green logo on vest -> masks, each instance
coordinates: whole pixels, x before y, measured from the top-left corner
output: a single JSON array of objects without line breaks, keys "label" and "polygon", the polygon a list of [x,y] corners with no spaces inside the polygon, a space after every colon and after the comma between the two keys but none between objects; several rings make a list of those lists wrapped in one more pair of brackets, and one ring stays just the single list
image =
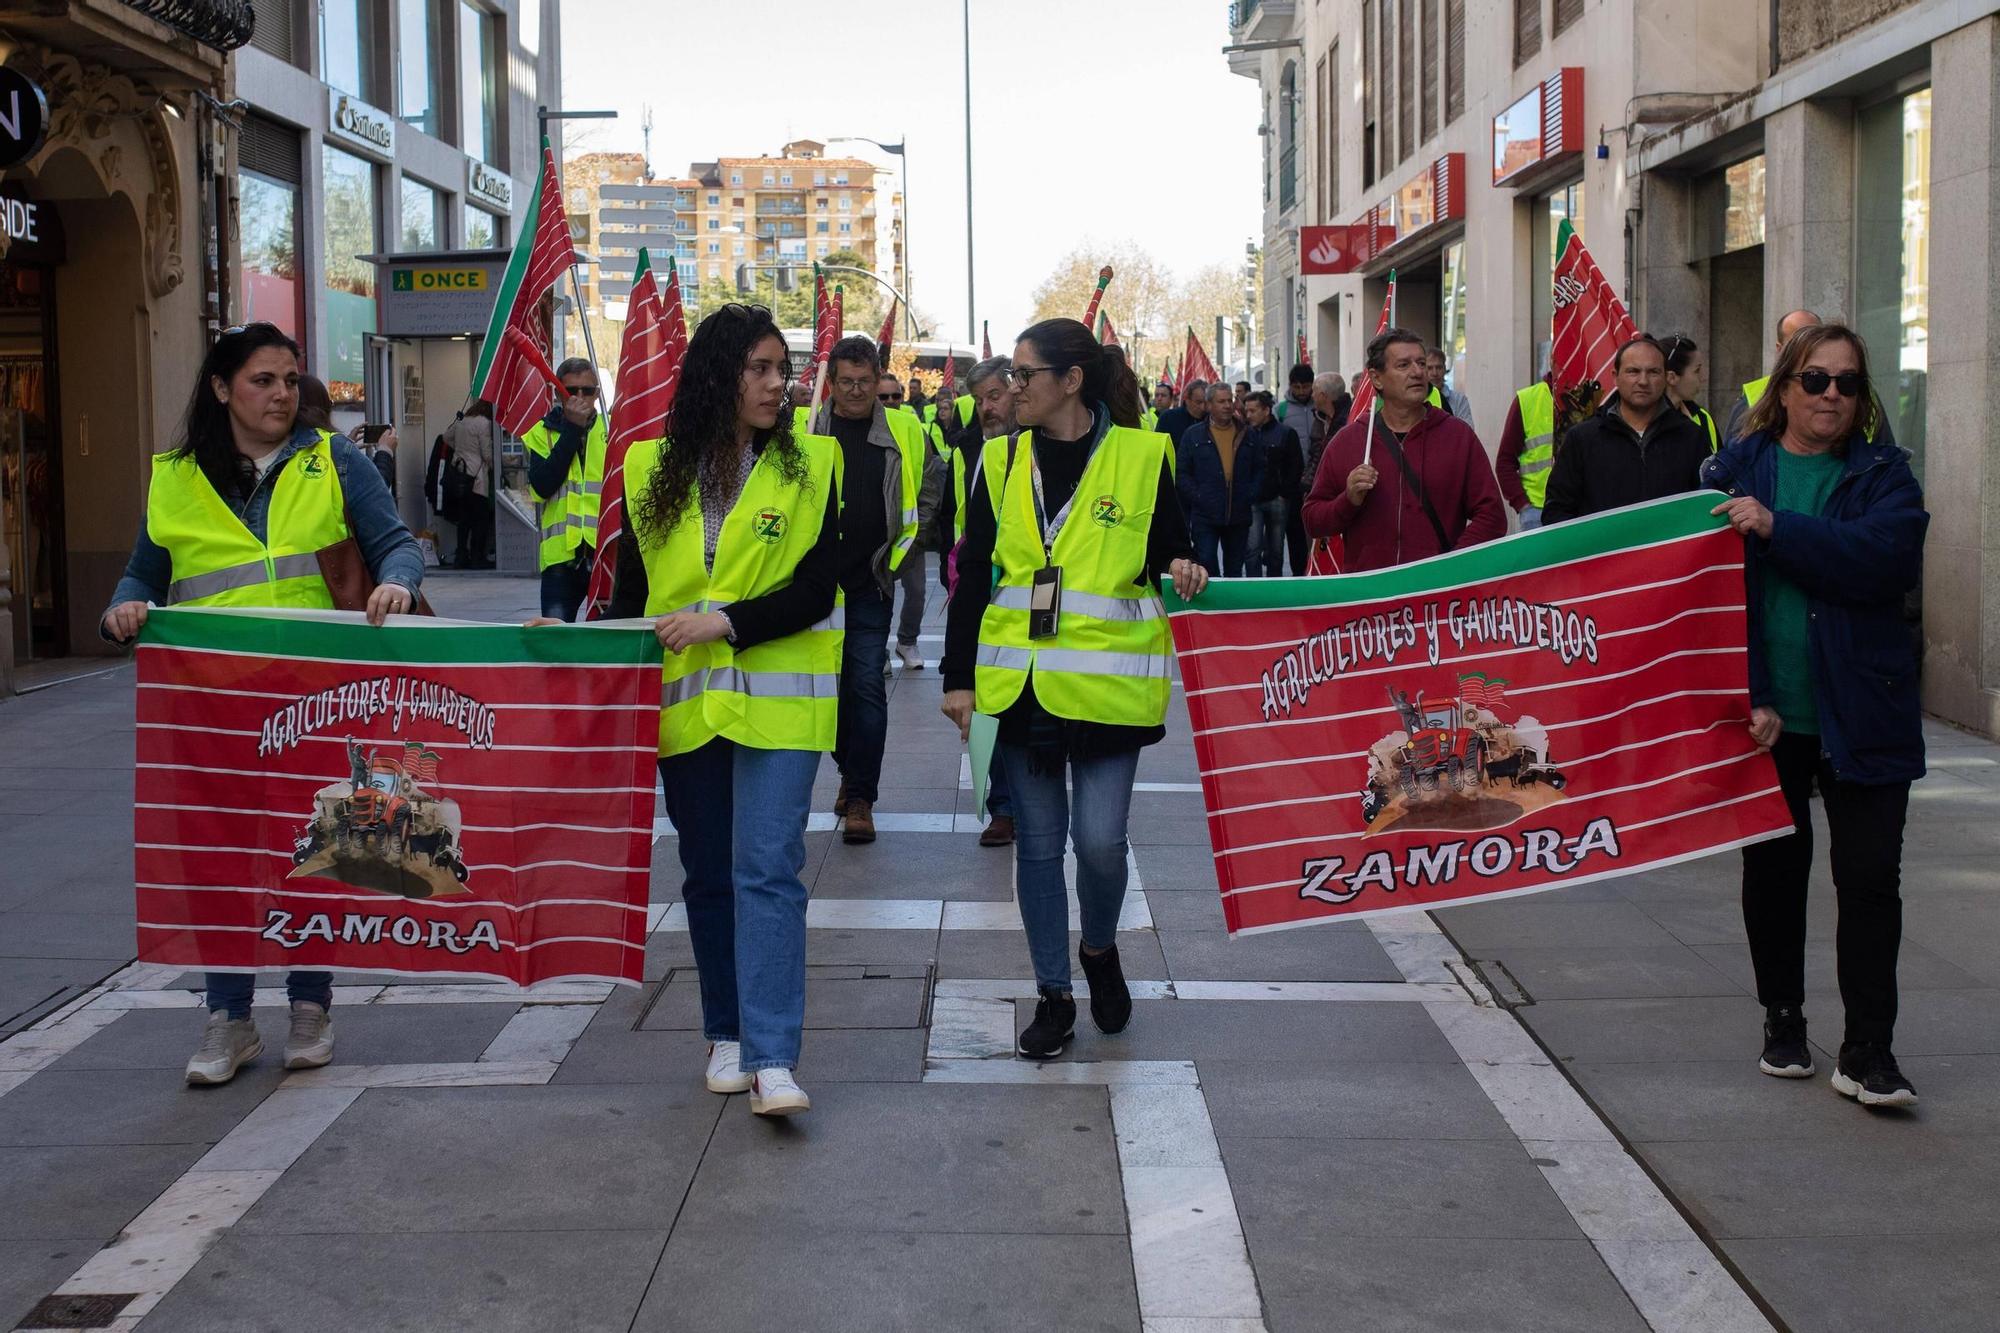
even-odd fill
[{"label": "green logo on vest", "polygon": [[775,509],[767,508],[757,511],[752,520],[752,530],[757,539],[767,544],[776,544],[784,538],[788,520],[784,513]]},{"label": "green logo on vest", "polygon": [[1122,505],[1111,495],[1104,495],[1097,498],[1092,507],[1092,518],[1100,526],[1108,529],[1121,525],[1125,515]]},{"label": "green logo on vest", "polygon": [[309,477],[318,478],[325,474],[326,468],[324,460],[316,453],[307,453],[302,456],[300,466],[304,474]]}]

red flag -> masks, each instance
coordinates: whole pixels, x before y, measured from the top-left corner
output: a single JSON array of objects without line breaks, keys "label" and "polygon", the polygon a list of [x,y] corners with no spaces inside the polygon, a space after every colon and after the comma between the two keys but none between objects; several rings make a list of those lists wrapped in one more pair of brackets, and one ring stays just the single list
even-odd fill
[{"label": "red flag", "polygon": [[990,342],[989,325],[988,321],[982,321],[982,359],[989,359],[993,355]]},{"label": "red flag", "polygon": [[549,345],[546,325],[540,314],[540,303],[572,261],[573,243],[565,217],[552,149],[543,141],[543,170],[528,205],[527,216],[534,224],[521,230],[501,283],[473,379],[473,396],[493,402],[497,422],[512,435],[521,436],[543,415],[551,401],[547,378],[526,352],[533,349],[545,365]]},{"label": "red flag", "polygon": [[892,296],[892,301],[877,339],[878,346],[883,365],[887,366],[893,344],[897,310],[897,300]]},{"label": "red flag", "polygon": [[1113,268],[1107,265],[1100,269],[1095,288],[1090,299],[1082,322],[1088,327],[1094,328],[1098,312],[1106,289],[1114,274]]},{"label": "red flag", "polygon": [[940,403],[950,404],[956,397],[956,370],[954,350],[949,345],[944,365],[937,398]]},{"label": "red flag", "polygon": [[1099,341],[1104,346],[1121,346],[1107,312],[1100,315]]},{"label": "red flag", "polygon": [[625,511],[623,468],[630,445],[637,441],[664,437],[677,388],[688,338],[676,263],[670,260],[665,291],[662,295],[647,249],[640,248],[621,345],[617,399],[611,410],[599,523],[599,539],[585,601],[585,619],[601,618],[610,602]]},{"label": "red flag", "polygon": [[1186,356],[1183,365],[1183,384],[1198,378],[1208,384],[1216,383],[1220,377],[1197,336],[1189,326]]},{"label": "red flag", "polygon": [[[1348,419],[1352,421],[1360,419],[1361,415],[1373,410],[1375,393],[1373,382],[1370,376],[1364,372],[1361,387],[1354,395]],[[1385,299],[1375,332],[1376,336],[1387,330],[1393,322],[1396,291],[1396,280],[1395,271],[1391,270]]]},{"label": "red flag", "polygon": [[833,309],[832,322],[835,340],[844,335],[844,288],[837,283],[833,291]]},{"label": "red flag", "polygon": [[824,377],[833,344],[838,338],[833,331],[833,307],[827,283],[819,265],[815,261],[814,268],[815,297],[814,302],[814,329],[812,345],[806,364],[801,369],[798,382],[812,385],[811,409],[816,412],[820,401],[821,391],[820,380]]},{"label": "red flag", "polygon": [[1636,326],[1566,218],[1560,225],[1557,237],[1558,254],[1553,279],[1552,361],[1558,394],[1590,379],[1608,392],[1613,378],[1613,358],[1618,347],[1637,334]]}]

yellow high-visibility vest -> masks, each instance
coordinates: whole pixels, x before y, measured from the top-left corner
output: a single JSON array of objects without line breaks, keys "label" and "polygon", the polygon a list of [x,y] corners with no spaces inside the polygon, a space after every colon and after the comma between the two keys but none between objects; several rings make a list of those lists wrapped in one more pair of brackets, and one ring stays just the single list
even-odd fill
[{"label": "yellow high-visibility vest", "polygon": [[[1111,426],[1086,466],[1051,553],[1045,549],[1034,498],[1032,432],[1021,432],[1009,467],[1007,439],[988,440],[983,461],[989,488],[1000,486],[994,562],[999,578],[982,618],[975,672],[975,706],[982,714],[999,715],[1017,700],[1032,674],[1039,703],[1055,716],[1129,726],[1159,725],[1168,705],[1172,652],[1167,620],[1156,590],[1144,582],[1148,537],[1170,443],[1160,433]],[[1055,638],[1031,640],[1029,604],[1034,573],[1048,562],[1062,567],[1060,614]]]},{"label": "yellow high-visibility vest", "polygon": [[1748,408],[1754,408],[1768,389],[1770,377],[1765,376],[1746,383],[1740,387]]},{"label": "yellow high-visibility vest", "polygon": [[1547,486],[1555,455],[1555,407],[1553,393],[1545,381],[1538,382],[1516,392],[1524,439],[1519,465],[1521,481],[1531,506],[1539,508],[1544,504]]},{"label": "yellow high-visibility vest", "polygon": [[1708,411],[1696,403],[1688,402],[1685,406],[1686,413],[1699,425],[1703,427],[1709,439],[1712,453],[1719,449],[1719,430],[1713,417]]},{"label": "yellow high-visibility vest", "polygon": [[[664,655],[658,753],[665,755],[688,753],[718,736],[752,748],[831,751],[835,743],[844,622],[843,600],[838,592],[830,617],[794,634],[738,651],[724,639]],[[830,488],[837,492],[841,477],[840,448],[831,437],[806,435],[794,438],[807,459],[806,483],[787,483],[770,454],[759,457],[720,530],[712,572],[704,568],[703,525],[698,498],[692,497],[668,534],[636,529],[648,580],[647,616],[721,609],[787,585],[822,533]],[[625,460],[630,494],[643,494],[669,440],[633,442]]]},{"label": "yellow high-visibility vest", "polygon": [[331,432],[319,431],[316,440],[285,462],[272,483],[265,538],[261,543],[221,498],[193,458],[154,455],[145,526],[151,540],[168,552],[172,564],[167,604],[179,606],[289,607],[331,609],[335,604],[321,573],[316,553],[349,537],[344,493],[331,453]]},{"label": "yellow high-visibility vest", "polygon": [[[598,520],[607,446],[606,416],[599,411],[587,433],[585,446],[573,460],[562,486],[539,505],[540,547],[538,568],[545,569],[570,562],[582,545],[597,546]],[[521,439],[525,448],[538,457],[548,458],[557,441],[557,432],[538,420]]]}]

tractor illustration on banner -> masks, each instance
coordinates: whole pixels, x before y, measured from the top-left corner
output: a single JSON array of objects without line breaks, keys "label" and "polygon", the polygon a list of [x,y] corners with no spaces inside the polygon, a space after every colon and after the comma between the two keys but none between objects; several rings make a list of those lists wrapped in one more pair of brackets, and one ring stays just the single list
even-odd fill
[{"label": "tractor illustration on banner", "polygon": [[468,871],[461,852],[462,822],[458,802],[435,794],[439,755],[416,742],[406,742],[399,752],[382,753],[347,740],[350,778],[324,786],[316,793],[313,815],[296,838],[289,878],[318,877],[397,896],[418,899],[465,894]]},{"label": "tractor illustration on banner", "polygon": [[1367,783],[1361,793],[1361,812],[1371,834],[1391,827],[1474,830],[1500,827],[1562,798],[1568,779],[1548,762],[1547,730],[1532,716],[1504,722],[1493,710],[1504,703],[1506,681],[1475,674],[1459,677],[1457,695],[1433,702],[1390,686],[1388,697],[1402,726],[1369,748]]}]

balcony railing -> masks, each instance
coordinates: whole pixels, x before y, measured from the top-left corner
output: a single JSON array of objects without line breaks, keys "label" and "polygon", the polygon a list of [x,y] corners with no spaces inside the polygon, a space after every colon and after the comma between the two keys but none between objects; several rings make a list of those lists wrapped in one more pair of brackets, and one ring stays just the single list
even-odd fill
[{"label": "balcony railing", "polygon": [[1230,26],[1234,29],[1242,26],[1252,18],[1259,7],[1260,0],[1233,0],[1229,7]]}]

